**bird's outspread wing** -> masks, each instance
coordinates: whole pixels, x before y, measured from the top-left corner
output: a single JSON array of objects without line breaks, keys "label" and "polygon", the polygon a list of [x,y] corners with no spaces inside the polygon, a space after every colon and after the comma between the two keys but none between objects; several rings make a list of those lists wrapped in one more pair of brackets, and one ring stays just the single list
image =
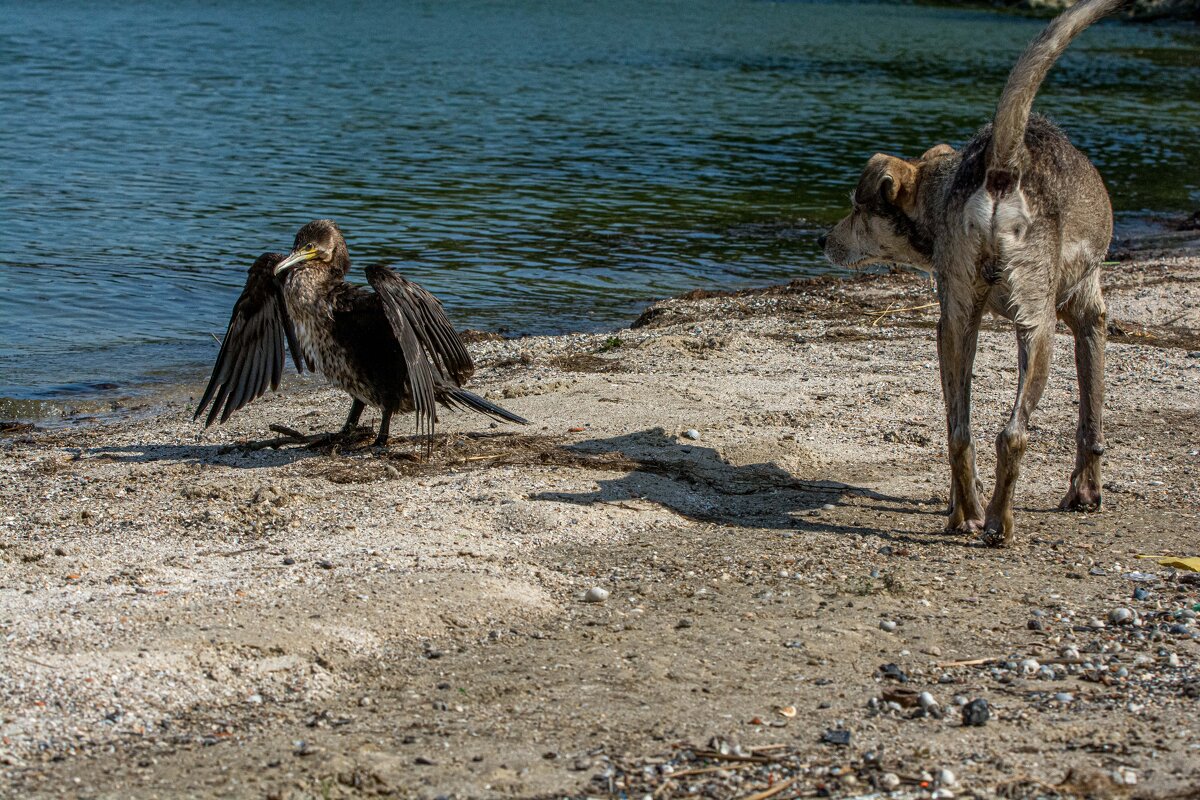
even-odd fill
[{"label": "bird's outspread wing", "polygon": [[474,371],[471,359],[436,298],[418,285],[401,277],[385,266],[374,265],[366,268],[366,277],[380,299],[386,318],[401,348],[408,372],[417,420],[417,432],[432,434],[436,420],[435,388],[451,380],[458,385]]},{"label": "bird's outspread wing", "polygon": [[298,372],[303,372],[302,358],[281,286],[274,276],[274,267],[285,257],[281,254],[267,253],[259,257],[250,268],[244,290],[236,302],[208,385],[196,409],[194,419],[198,419],[212,403],[205,424],[206,428],[219,418],[223,423],[236,411],[263,394],[269,385],[273,391],[278,388],[286,362],[284,351],[285,339]]},{"label": "bird's outspread wing", "polygon": [[460,385],[474,373],[474,365],[461,339],[446,315],[440,301],[431,293],[419,285],[402,277],[387,267],[377,265],[366,268],[368,281],[380,295],[386,294],[393,299],[396,307],[405,317],[430,360],[434,371]]}]

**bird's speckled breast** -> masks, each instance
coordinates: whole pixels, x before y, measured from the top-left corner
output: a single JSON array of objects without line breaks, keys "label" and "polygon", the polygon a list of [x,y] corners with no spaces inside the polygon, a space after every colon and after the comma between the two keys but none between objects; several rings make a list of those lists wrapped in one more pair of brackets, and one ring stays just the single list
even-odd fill
[{"label": "bird's speckled breast", "polygon": [[327,380],[348,392],[351,396],[375,407],[383,407],[383,403],[369,384],[360,379],[359,371],[353,368],[351,356],[338,342],[333,334],[333,310],[327,296],[324,276],[313,270],[298,269],[288,276],[284,288],[289,314],[293,322],[298,342],[305,356]]}]

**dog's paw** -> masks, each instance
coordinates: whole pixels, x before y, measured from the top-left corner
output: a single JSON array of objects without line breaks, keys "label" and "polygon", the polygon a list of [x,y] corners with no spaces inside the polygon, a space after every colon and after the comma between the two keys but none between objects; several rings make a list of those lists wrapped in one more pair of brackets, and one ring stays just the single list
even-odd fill
[{"label": "dog's paw", "polygon": [[997,519],[986,524],[979,539],[984,545],[994,548],[1003,548],[1012,544],[1014,537],[1014,530],[1011,524],[1005,525],[1001,520]]},{"label": "dog's paw", "polygon": [[983,519],[964,519],[958,522],[949,521],[946,526],[946,532],[951,534],[968,535],[974,535],[980,533],[984,527],[984,523]]},{"label": "dog's paw", "polygon": [[1100,490],[1096,487],[1087,485],[1079,486],[1072,485],[1058,506],[1059,511],[1089,512],[1100,511],[1102,504],[1102,496]]}]

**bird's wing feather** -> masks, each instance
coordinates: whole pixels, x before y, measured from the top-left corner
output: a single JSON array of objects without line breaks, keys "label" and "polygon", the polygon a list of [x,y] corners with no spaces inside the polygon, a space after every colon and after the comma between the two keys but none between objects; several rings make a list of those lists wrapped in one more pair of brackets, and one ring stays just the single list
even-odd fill
[{"label": "bird's wing feather", "polygon": [[284,257],[279,254],[268,253],[260,256],[249,270],[245,286],[236,303],[209,382],[195,412],[194,419],[198,419],[212,404],[205,422],[206,427],[219,419],[223,423],[236,411],[263,394],[269,386],[272,390],[278,389],[286,361],[284,350],[285,339],[298,372],[303,372],[302,357],[280,284],[274,277],[274,267]]},{"label": "bird's wing feather", "polygon": [[414,408],[417,420],[417,434],[432,434],[436,422],[435,383],[440,377],[441,367],[436,362],[436,354],[425,343],[426,338],[419,333],[425,326],[418,310],[414,307],[404,284],[408,283],[385,267],[373,266],[366,269],[367,279],[380,299],[385,316],[402,352],[409,378]]},{"label": "bird's wing feather", "polygon": [[384,286],[389,295],[395,298],[397,307],[402,311],[436,371],[460,386],[473,374],[474,365],[460,337],[447,317],[440,301],[431,293],[419,285],[404,278],[385,266],[372,266],[367,268],[368,280],[377,292],[382,293],[380,287]]}]

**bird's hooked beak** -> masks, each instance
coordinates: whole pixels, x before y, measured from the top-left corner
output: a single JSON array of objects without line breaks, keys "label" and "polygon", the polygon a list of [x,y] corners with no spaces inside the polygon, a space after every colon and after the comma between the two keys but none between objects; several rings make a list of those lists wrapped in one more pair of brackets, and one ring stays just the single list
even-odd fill
[{"label": "bird's hooked beak", "polygon": [[318,251],[315,245],[310,243],[293,251],[284,259],[275,266],[274,273],[277,276],[287,269],[297,264],[315,259],[318,255]]}]

